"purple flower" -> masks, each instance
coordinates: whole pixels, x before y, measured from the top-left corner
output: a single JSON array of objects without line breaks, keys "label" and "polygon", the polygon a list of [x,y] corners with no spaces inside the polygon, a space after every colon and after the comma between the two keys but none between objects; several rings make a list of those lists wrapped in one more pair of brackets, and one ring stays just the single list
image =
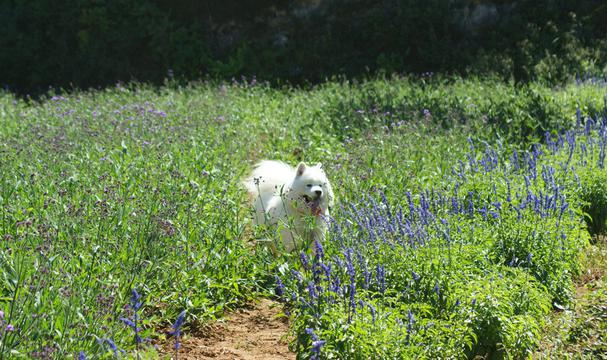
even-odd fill
[{"label": "purple flower", "polygon": [[298,283],[301,283],[303,280],[302,275],[297,271],[293,269],[291,269],[291,273],[293,277],[297,280]]},{"label": "purple flower", "polygon": [[118,319],[120,320],[128,326],[132,328],[135,328],[135,323],[129,319],[121,317]]},{"label": "purple flower", "polygon": [[312,355],[311,359],[319,359],[319,357],[320,351],[322,346],[325,345],[326,341],[322,340],[320,340],[318,336],[315,334],[314,330],[310,328],[306,328],[305,331],[307,334],[311,336],[312,340],[312,345],[311,352],[312,350]]},{"label": "purple flower", "polygon": [[371,313],[372,319],[372,323],[375,324],[376,314],[376,310],[374,306],[373,305],[369,303],[368,306]]},{"label": "purple flower", "polygon": [[327,281],[330,281],[331,275],[331,265],[327,265],[323,263],[321,263],[320,266],[326,277]]},{"label": "purple flower", "polygon": [[284,285],[281,280],[277,275],[275,275],[276,285],[275,292],[277,296],[282,297],[284,293],[285,289]]},{"label": "purple flower", "polygon": [[350,323],[351,319],[352,313],[356,311],[355,294],[356,290],[355,273],[355,269],[352,262],[352,255],[351,257],[352,249],[348,248],[344,255],[345,255],[347,272],[350,278],[349,299],[350,311],[348,320]]},{"label": "purple flower", "polygon": [[377,264],[376,269],[377,280],[380,287],[380,291],[383,295],[385,292],[386,285],[385,276],[385,269],[383,265],[378,265]]},{"label": "purple flower", "polygon": [[318,336],[315,334],[314,330],[310,328],[306,328],[305,331],[307,334],[311,336],[314,341],[315,341],[319,340]]},{"label": "purple flower", "polygon": [[342,290],[341,285],[341,281],[339,277],[335,277],[331,285],[331,291],[332,291],[337,294],[341,294]]},{"label": "purple flower", "polygon": [[183,310],[178,316],[174,324],[173,325],[173,331],[169,332],[169,334],[174,336],[175,338],[175,343],[173,347],[175,350],[179,349],[181,345],[180,343],[181,327],[183,326],[185,318],[186,312],[186,310]]},{"label": "purple flower", "polygon": [[315,358],[318,358],[319,352],[320,354],[321,347],[325,345],[326,341],[324,340],[318,340],[312,342],[312,351],[315,355]]},{"label": "purple flower", "polygon": [[11,332],[15,330],[13,325],[12,324],[8,324],[6,327],[6,331],[9,332]]},{"label": "purple flower", "polygon": [[313,341],[312,346],[312,350],[316,352],[319,352],[321,347],[327,342],[323,340],[316,340],[318,341]]},{"label": "purple flower", "polygon": [[134,341],[137,346],[144,341],[139,334],[140,330],[137,325],[139,318],[137,312],[141,307],[142,305],[141,299],[141,295],[133,288],[131,295],[129,307],[133,310],[133,314],[132,319],[125,318],[123,317],[119,318],[123,323],[133,330],[134,336]]},{"label": "purple flower", "polygon": [[85,351],[80,351],[78,356],[78,360],[86,360],[86,356],[84,352]]},{"label": "purple flower", "polygon": [[309,280],[307,287],[308,292],[311,299],[315,299],[318,297],[315,290],[314,282],[310,281]]},{"label": "purple flower", "polygon": [[118,355],[118,352],[119,350],[115,343],[110,339],[109,338],[98,340],[101,345],[104,343],[107,343],[109,347],[113,352],[115,357],[119,356]]},{"label": "purple flower", "polygon": [[174,324],[173,323],[173,327],[176,331],[179,330],[184,323],[185,316],[186,314],[186,310],[183,310],[178,316]]},{"label": "purple flower", "polygon": [[310,269],[309,262],[307,255],[302,251],[300,254],[300,259],[304,268],[306,271]]},{"label": "purple flower", "polygon": [[133,330],[134,334],[134,340],[136,344],[143,342],[143,340],[140,336],[139,333],[141,329],[137,327],[136,322],[133,321],[129,319],[120,317],[122,318],[119,318],[123,323]]},{"label": "purple flower", "polygon": [[315,256],[320,259],[322,259],[324,256],[324,251],[323,247],[321,243],[318,239],[315,239],[314,244]]},{"label": "purple flower", "polygon": [[136,311],[139,310],[142,305],[141,301],[140,303],[141,295],[135,290],[137,289],[133,289],[132,292],[130,302],[131,300],[131,305],[132,309]]},{"label": "purple flower", "polygon": [[415,319],[413,314],[410,309],[409,311],[408,309],[408,313],[407,315],[408,319],[407,326],[407,338],[409,338],[412,332],[414,323],[415,323]]}]

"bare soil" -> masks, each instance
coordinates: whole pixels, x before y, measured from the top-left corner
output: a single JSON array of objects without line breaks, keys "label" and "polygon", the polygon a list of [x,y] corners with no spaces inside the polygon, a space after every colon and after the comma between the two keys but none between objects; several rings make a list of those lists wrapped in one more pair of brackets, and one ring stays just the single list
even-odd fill
[{"label": "bare soil", "polygon": [[[295,354],[288,350],[287,341],[288,322],[286,317],[280,317],[282,306],[278,303],[265,298],[228,314],[225,318],[184,337],[179,353],[177,358],[190,360],[197,359],[256,360],[278,360],[295,359]],[[163,348],[166,355],[173,357],[171,353],[171,344],[166,344]]]}]

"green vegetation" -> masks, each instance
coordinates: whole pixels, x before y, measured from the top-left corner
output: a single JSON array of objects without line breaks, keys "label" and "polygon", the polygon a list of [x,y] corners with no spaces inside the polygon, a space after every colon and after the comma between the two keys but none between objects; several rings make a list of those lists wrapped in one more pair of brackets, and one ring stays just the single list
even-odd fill
[{"label": "green vegetation", "polygon": [[577,295],[578,300],[574,307],[560,311],[549,317],[546,328],[548,330],[542,338],[540,349],[534,354],[534,358],[548,359],[555,358],[586,359],[603,359],[607,350],[607,319],[605,315],[607,311],[607,284],[604,277],[607,271],[607,245],[602,238],[597,244],[592,246],[586,251],[585,258],[583,262],[584,272],[578,280]]},{"label": "green vegetation", "polygon": [[[157,356],[151,343],[173,339],[166,333],[182,310],[187,310],[183,334],[256,296],[282,299],[291,316],[292,346],[302,357],[387,358],[391,357],[466,358],[479,354],[499,358],[523,358],[536,351],[546,317],[552,308],[570,308],[575,277],[581,274],[583,253],[591,239],[586,227],[604,231],[605,168],[604,85],[585,81],[552,89],[539,83],[519,85],[494,79],[424,78],[379,78],[365,82],[332,81],[306,90],[287,87],[278,89],[256,82],[194,84],[181,87],[169,81],[161,88],[134,84],[103,90],[45,97],[33,103],[6,94],[0,95],[0,290],[0,358],[77,358],[82,350],[87,358],[112,358],[116,344],[118,357]],[[247,197],[239,182],[259,159],[323,162],[338,199],[328,238],[315,253],[271,255],[250,225]]]},{"label": "green vegetation", "polygon": [[607,76],[607,32],[604,25],[607,15],[607,5],[595,0],[559,1],[438,0],[424,1],[400,0],[301,0],[297,1],[227,0],[219,2],[142,0],[96,1],[65,0],[60,3],[49,0],[7,1],[0,10],[0,86],[24,94],[38,95],[53,87],[86,89],[134,80],[160,84],[166,76],[189,80],[208,78],[228,80],[245,76],[281,83],[318,84],[337,74],[354,78],[393,73],[420,74],[431,72],[467,75],[496,75],[503,79],[520,82],[539,81],[560,84],[577,76]]}]

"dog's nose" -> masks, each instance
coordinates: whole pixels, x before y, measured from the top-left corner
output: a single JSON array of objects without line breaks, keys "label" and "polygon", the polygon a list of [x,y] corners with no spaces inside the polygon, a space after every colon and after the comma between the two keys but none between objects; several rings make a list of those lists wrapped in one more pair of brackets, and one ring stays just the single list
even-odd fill
[{"label": "dog's nose", "polygon": [[319,198],[322,194],[322,190],[315,190],[315,193]]}]

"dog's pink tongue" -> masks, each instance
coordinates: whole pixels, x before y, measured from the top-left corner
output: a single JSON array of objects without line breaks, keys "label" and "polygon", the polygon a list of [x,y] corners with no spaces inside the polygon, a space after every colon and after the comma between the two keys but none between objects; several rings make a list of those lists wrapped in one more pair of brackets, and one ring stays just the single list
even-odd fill
[{"label": "dog's pink tongue", "polygon": [[321,214],[322,210],[320,206],[320,200],[318,199],[316,200],[314,200],[311,204],[311,211],[314,216],[318,216]]}]

